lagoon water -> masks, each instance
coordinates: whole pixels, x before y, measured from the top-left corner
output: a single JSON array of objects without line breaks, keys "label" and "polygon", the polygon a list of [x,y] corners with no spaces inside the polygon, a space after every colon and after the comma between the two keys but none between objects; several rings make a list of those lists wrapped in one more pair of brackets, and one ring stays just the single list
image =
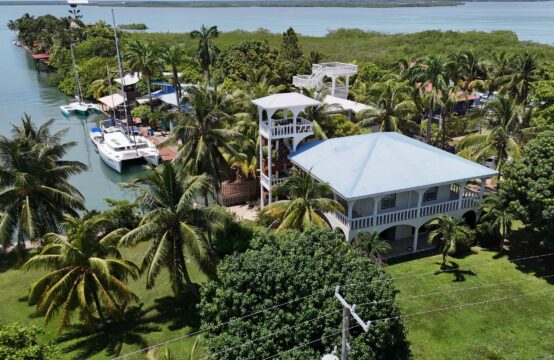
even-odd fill
[{"label": "lagoon water", "polygon": [[[455,7],[407,8],[368,9],[362,8],[156,8],[116,8],[117,23],[145,23],[152,32],[183,32],[198,28],[201,24],[216,25],[223,31],[238,29],[251,30],[265,28],[273,32],[281,32],[291,25],[299,32],[306,35],[321,36],[334,29],[341,28],[352,28],[389,33],[407,33],[433,29],[466,31],[473,30],[489,31],[506,29],[514,31],[520,39],[554,45],[554,2],[469,3]],[[46,84],[47,74],[36,71],[33,63],[23,49],[11,45],[14,36],[5,26],[8,20],[17,18],[27,12],[33,15],[53,14],[59,16],[67,15],[68,6],[0,6],[0,68],[2,72],[0,84],[0,134],[8,134],[12,123],[16,123],[23,113],[29,113],[38,123],[51,118],[56,119],[55,129],[70,128],[66,139],[78,142],[78,146],[69,154],[70,158],[79,160],[89,165],[90,171],[74,178],[73,182],[83,193],[90,209],[105,209],[104,198],[129,198],[131,194],[123,192],[117,184],[131,179],[144,170],[139,166],[130,167],[120,176],[102,163],[88,139],[88,130],[101,118],[91,116],[87,119],[76,117],[64,118],[59,111],[59,105],[67,103],[70,99]],[[85,22],[111,19],[110,7],[82,7]]]}]

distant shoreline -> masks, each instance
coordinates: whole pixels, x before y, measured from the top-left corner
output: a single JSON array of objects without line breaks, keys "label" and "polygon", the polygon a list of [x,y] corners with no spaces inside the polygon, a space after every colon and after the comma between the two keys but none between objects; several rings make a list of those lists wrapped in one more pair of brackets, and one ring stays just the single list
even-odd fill
[{"label": "distant shoreline", "polygon": [[[90,4],[81,6],[114,7],[146,7],[169,8],[234,8],[257,7],[317,7],[372,8],[390,8],[413,7],[427,7],[456,6],[463,5],[465,1],[451,0],[414,0],[390,2],[385,2],[370,0],[339,0],[335,1],[323,0],[292,0],[288,1],[282,0],[242,0],[220,1],[189,1],[185,0],[181,1],[149,1],[149,0],[130,2],[122,1],[111,1],[95,2],[91,0]],[[0,6],[45,5],[67,5],[67,1],[59,0],[28,0],[20,1],[0,0]],[[527,0],[530,1],[541,1],[539,0]]]},{"label": "distant shoreline", "polygon": [[[328,7],[351,8],[393,8],[458,6],[463,5],[467,2],[463,0],[398,0],[389,2],[382,0],[253,0],[207,1],[203,0],[195,1],[188,0],[176,1],[162,1],[144,0],[131,2],[120,0],[99,1],[90,0],[89,4],[79,6],[114,7],[145,7],[168,8],[235,8],[258,7]],[[25,0],[21,1],[7,0],[0,0],[0,6],[17,6],[28,5],[32,6],[43,5],[67,5],[67,1],[63,0]],[[482,0],[476,2],[485,3],[496,2],[500,3],[505,2],[548,2],[553,0]]]}]

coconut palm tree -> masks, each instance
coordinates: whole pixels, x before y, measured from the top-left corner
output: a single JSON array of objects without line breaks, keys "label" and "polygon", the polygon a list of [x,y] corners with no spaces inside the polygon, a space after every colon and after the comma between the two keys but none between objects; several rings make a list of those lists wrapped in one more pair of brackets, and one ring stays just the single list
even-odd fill
[{"label": "coconut palm tree", "polygon": [[436,106],[440,103],[441,93],[445,91],[449,83],[448,72],[449,74],[448,64],[439,57],[431,56],[424,58],[418,59],[415,65],[410,68],[411,79],[414,84],[418,85],[421,93],[424,98],[427,105],[427,117],[428,115],[426,134],[427,140],[429,143],[431,136],[432,125],[432,120]]},{"label": "coconut palm tree", "polygon": [[519,158],[521,154],[519,129],[520,131],[521,119],[525,116],[525,112],[522,106],[518,105],[516,100],[505,96],[500,96],[487,103],[484,109],[484,114],[488,115],[489,132],[469,135],[464,138],[458,145],[459,155],[469,158],[476,161],[482,161],[486,158],[493,155],[498,157],[497,164],[497,170],[500,170],[509,157],[515,158]]},{"label": "coconut palm tree", "polygon": [[506,202],[497,194],[491,194],[485,197],[482,209],[483,211],[483,215],[481,221],[488,229],[492,233],[496,235],[499,240],[500,253],[504,250],[505,241],[511,231],[513,221],[516,219],[513,213]]},{"label": "coconut palm tree", "polygon": [[512,66],[510,74],[507,76],[505,84],[501,89],[501,93],[509,93],[520,103],[527,105],[530,88],[530,83],[536,80],[536,76],[538,68],[538,60],[540,57],[539,53],[534,55],[526,52],[527,53],[514,55],[511,59]]},{"label": "coconut palm tree", "polygon": [[390,251],[391,251],[391,247],[389,243],[381,238],[379,233],[377,232],[370,233],[366,232],[361,232],[357,234],[354,246],[361,254],[375,260],[377,262],[385,258]]},{"label": "coconut palm tree", "polygon": [[219,54],[219,50],[213,40],[219,36],[219,32],[217,26],[207,27],[202,25],[200,29],[190,32],[190,38],[198,40],[198,47],[196,52],[196,56],[205,74],[206,72],[208,85],[211,83],[211,76],[210,67],[215,65],[216,59]]},{"label": "coconut palm tree", "polygon": [[[177,115],[179,121],[167,140],[159,146],[174,145],[179,147],[175,162],[194,175],[208,174],[214,183],[212,190],[217,191],[222,178],[222,173],[229,172],[229,164],[227,159],[238,154],[237,146],[243,139],[243,135],[228,126],[230,117],[226,112],[231,100],[222,90],[210,90],[205,87],[200,87],[189,90],[189,102],[192,109],[190,113]],[[205,199],[207,206],[207,195]]]},{"label": "coconut palm tree", "polygon": [[473,234],[472,230],[466,225],[463,219],[457,219],[451,216],[444,215],[440,215],[427,224],[433,229],[429,232],[428,243],[432,244],[435,240],[439,240],[439,248],[442,253],[442,259],[441,268],[446,267],[446,259],[448,255],[454,255],[464,248],[468,246],[472,240]]},{"label": "coconut palm tree", "polygon": [[135,40],[129,44],[128,51],[126,54],[126,59],[130,67],[131,71],[140,73],[146,77],[148,89],[150,106],[152,106],[152,78],[160,69],[162,65],[156,48],[153,44],[136,40]]},{"label": "coconut palm tree", "polygon": [[86,166],[80,162],[74,161],[62,160],[70,149],[77,145],[73,142],[61,142],[68,129],[51,133],[52,120],[45,123],[39,127],[35,126],[29,116],[25,115],[22,120],[22,126],[13,126],[11,139],[0,135],[0,211],[3,215],[0,219],[0,243],[5,245],[17,240],[18,248],[23,249],[25,240],[34,241],[47,232],[56,232],[64,214],[71,214],[76,215],[77,210],[84,210],[84,200],[79,191],[69,183],[69,178],[86,170]]},{"label": "coconut palm tree", "polygon": [[138,298],[125,283],[128,277],[138,278],[139,268],[131,262],[122,259],[116,245],[126,229],[105,233],[109,221],[101,216],[85,219],[67,215],[63,223],[64,235],[49,233],[43,237],[47,243],[39,254],[34,256],[24,264],[24,269],[51,270],[48,274],[42,277],[32,285],[28,303],[37,305],[37,310],[45,312],[45,320],[47,324],[56,313],[60,312],[58,326],[58,334],[70,323],[73,312],[78,309],[82,320],[88,323],[93,323],[97,314],[103,328],[106,324],[105,311],[112,316],[119,316],[123,307],[130,301],[137,301]]},{"label": "coconut palm tree", "polygon": [[330,112],[333,110],[338,110],[342,109],[342,106],[338,104],[330,104],[323,101],[326,95],[324,91],[319,92],[315,89],[303,89],[300,91],[305,95],[319,101],[319,105],[306,108],[304,115],[306,118],[312,122],[314,136],[318,139],[327,139],[325,128],[328,128],[328,122],[331,115]]},{"label": "coconut palm tree", "polygon": [[344,211],[343,206],[335,200],[323,197],[331,193],[331,188],[326,184],[316,182],[310,172],[302,172],[297,169],[292,169],[292,176],[288,178],[282,183],[275,186],[273,190],[274,195],[279,196],[285,196],[290,199],[277,201],[263,207],[260,211],[260,216],[267,216],[274,221],[278,232],[287,229],[294,229],[303,231],[313,225],[320,227],[328,227],[327,223],[322,216],[323,212]]},{"label": "coconut palm tree", "polygon": [[213,275],[215,258],[206,235],[219,229],[229,221],[228,213],[222,208],[217,206],[205,207],[196,206],[195,201],[206,192],[210,185],[210,181],[207,175],[191,176],[181,176],[177,168],[171,163],[166,163],[161,166],[151,170],[144,176],[129,184],[124,184],[125,188],[136,190],[138,203],[146,212],[138,227],[132,230],[120,239],[122,245],[133,245],[139,242],[148,241],[150,245],[142,261],[141,270],[146,276],[146,288],[151,289],[155,284],[155,280],[163,268],[168,268],[172,289],[177,297],[183,296],[186,291],[196,293],[187,266],[188,258],[196,262],[203,271]]},{"label": "coconut palm tree", "polygon": [[180,108],[180,103],[182,94],[181,89],[179,78],[178,67],[181,66],[186,57],[186,50],[183,46],[179,45],[171,45],[165,44],[160,50],[159,54],[161,58],[165,65],[170,67],[172,75],[172,84],[176,92],[177,107]]},{"label": "coconut palm tree", "polygon": [[416,126],[416,124],[410,119],[410,115],[417,111],[415,103],[410,97],[411,87],[404,82],[398,82],[392,79],[384,82],[376,84],[369,90],[370,97],[375,100],[369,102],[370,108],[359,113],[360,123],[365,126],[376,124],[380,124],[380,131],[389,132],[399,132],[403,129],[407,129],[409,125]]}]

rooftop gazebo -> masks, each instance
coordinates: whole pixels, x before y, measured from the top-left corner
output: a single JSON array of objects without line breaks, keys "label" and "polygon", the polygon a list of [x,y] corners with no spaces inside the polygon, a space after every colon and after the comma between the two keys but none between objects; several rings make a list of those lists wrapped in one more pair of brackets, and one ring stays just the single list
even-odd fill
[{"label": "rooftop gazebo", "polygon": [[[265,195],[267,191],[268,202],[271,203],[272,199],[271,189],[273,185],[279,183],[289,176],[290,164],[288,160],[288,152],[295,151],[300,142],[313,134],[312,123],[306,119],[299,116],[308,107],[321,105],[319,101],[295,92],[276,94],[253,100],[252,103],[257,106],[259,115],[260,159],[261,205],[265,204]],[[263,145],[268,145],[267,153],[264,155]]]}]

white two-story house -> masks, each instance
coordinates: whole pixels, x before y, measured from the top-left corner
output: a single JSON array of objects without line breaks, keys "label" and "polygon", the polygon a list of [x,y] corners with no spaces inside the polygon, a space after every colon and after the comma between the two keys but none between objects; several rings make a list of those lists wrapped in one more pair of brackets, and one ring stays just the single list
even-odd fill
[{"label": "white two-story house", "polygon": [[359,231],[378,232],[392,244],[392,256],[423,250],[429,247],[425,242],[419,242],[420,233],[425,233],[425,225],[439,214],[445,214],[457,217],[465,217],[472,223],[478,218],[487,179],[498,174],[496,171],[398,133],[380,132],[371,134],[359,135],[305,143],[289,156],[294,165],[305,171],[311,171],[314,178],[329,185],[335,199],[343,204],[345,211],[325,215],[333,229],[340,229],[349,241],[353,240]]}]

